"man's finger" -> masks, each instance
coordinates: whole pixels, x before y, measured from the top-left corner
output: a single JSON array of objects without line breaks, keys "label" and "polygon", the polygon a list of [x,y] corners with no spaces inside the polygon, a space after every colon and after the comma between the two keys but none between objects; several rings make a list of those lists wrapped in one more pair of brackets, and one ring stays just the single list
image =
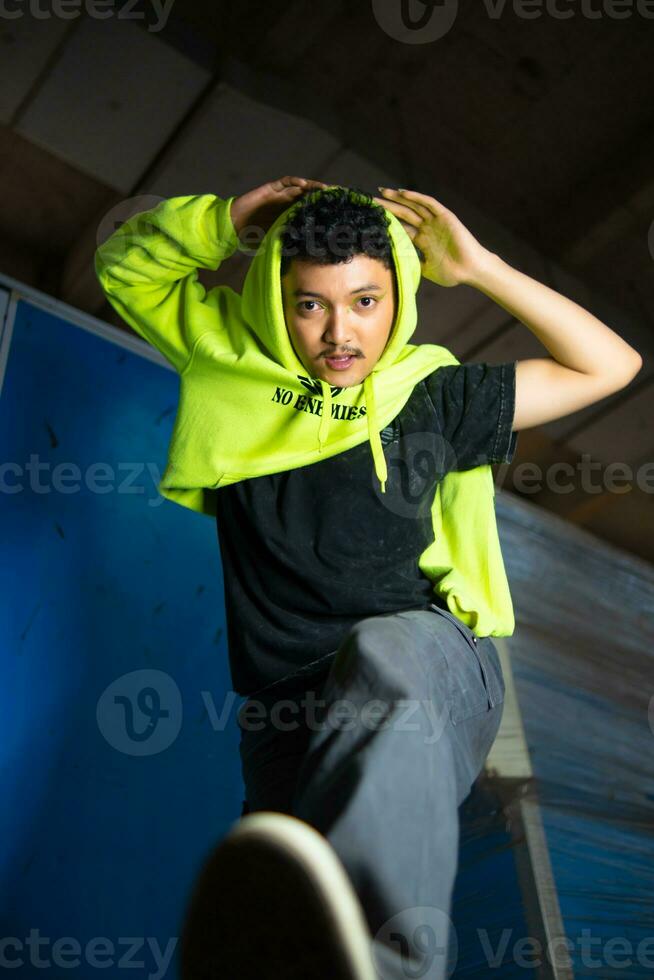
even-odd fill
[{"label": "man's finger", "polygon": [[416,191],[405,189],[399,189],[395,192],[400,200],[404,200],[420,207],[424,207],[432,213],[438,215],[447,209],[444,204],[433,197]]},{"label": "man's finger", "polygon": [[423,221],[429,217],[434,217],[430,214],[423,215],[417,212],[414,208],[403,205],[396,201],[386,200],[382,203],[395,217],[417,228],[419,228]]},{"label": "man's finger", "polygon": [[386,203],[394,205],[405,209],[408,208],[412,214],[418,215],[420,219],[427,220],[433,217],[437,213],[434,208],[429,209],[426,205],[414,198],[409,198],[406,194],[402,194],[397,190],[385,188],[383,192],[385,196]]}]

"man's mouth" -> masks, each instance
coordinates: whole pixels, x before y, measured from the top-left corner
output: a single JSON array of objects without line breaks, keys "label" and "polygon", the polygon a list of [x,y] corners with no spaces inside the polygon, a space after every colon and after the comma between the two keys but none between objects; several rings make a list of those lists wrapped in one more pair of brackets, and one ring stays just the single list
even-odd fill
[{"label": "man's mouth", "polygon": [[334,356],[326,356],[325,359],[328,365],[332,368],[338,370],[342,370],[349,367],[353,363],[356,358],[356,355],[336,355]]}]

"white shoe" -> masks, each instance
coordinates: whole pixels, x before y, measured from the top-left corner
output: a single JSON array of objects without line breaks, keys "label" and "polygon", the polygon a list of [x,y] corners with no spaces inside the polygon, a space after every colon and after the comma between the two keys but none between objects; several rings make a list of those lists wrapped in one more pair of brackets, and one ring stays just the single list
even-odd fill
[{"label": "white shoe", "polygon": [[360,902],[341,860],[325,837],[309,824],[293,816],[271,811],[257,811],[239,818],[208,859],[195,887],[180,939],[181,980],[377,980],[370,934]]}]

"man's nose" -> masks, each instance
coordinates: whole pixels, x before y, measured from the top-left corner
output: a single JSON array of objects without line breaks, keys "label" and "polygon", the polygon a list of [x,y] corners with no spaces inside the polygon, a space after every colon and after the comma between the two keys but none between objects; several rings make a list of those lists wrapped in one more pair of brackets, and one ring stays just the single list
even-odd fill
[{"label": "man's nose", "polygon": [[337,344],[344,345],[350,342],[351,336],[351,330],[348,324],[346,311],[336,310],[332,310],[325,329],[324,338],[327,342],[337,345]]}]

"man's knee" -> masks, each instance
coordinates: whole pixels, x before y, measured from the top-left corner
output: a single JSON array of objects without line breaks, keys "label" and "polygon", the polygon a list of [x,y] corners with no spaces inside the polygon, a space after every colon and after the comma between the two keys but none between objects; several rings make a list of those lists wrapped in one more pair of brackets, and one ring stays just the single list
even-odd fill
[{"label": "man's knee", "polygon": [[415,696],[417,690],[427,694],[428,664],[421,646],[422,637],[415,629],[411,621],[398,614],[389,616],[370,616],[358,621],[350,628],[337,653],[332,671],[340,684],[345,684],[355,679],[380,690],[385,689],[393,698],[403,698]]}]

